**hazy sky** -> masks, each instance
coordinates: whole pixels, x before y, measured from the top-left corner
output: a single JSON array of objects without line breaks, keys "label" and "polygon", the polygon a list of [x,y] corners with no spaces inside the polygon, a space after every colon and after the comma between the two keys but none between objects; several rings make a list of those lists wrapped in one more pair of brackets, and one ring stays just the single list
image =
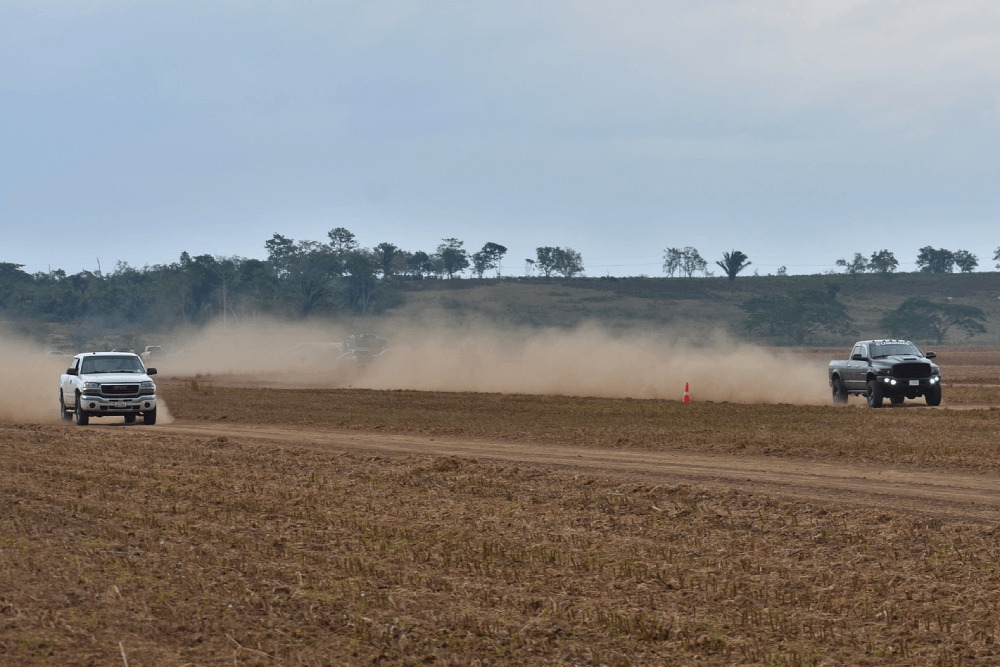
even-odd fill
[{"label": "hazy sky", "polygon": [[839,259],[889,248],[905,270],[913,270],[918,248],[929,245],[978,254],[981,270],[994,270],[1000,194],[1000,5],[994,0],[611,0],[396,1],[280,0],[4,0],[0,5],[0,261],[25,264],[25,271],[113,269],[119,259],[137,267],[174,262],[182,252],[264,258],[264,244],[275,232],[297,240],[326,241],[327,230],[346,226],[366,248],[387,241],[408,250],[433,251],[444,237],[458,237],[471,253],[490,240],[509,248],[502,272],[519,276],[539,245],[570,247],[582,253],[588,275],[661,275],[664,248],[694,246],[711,265],[733,247],[746,252],[758,272],[823,273]]}]

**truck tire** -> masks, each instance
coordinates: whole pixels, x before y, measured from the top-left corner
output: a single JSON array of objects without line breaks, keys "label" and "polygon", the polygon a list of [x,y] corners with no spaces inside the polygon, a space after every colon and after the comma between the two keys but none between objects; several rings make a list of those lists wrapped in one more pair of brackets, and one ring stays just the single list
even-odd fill
[{"label": "truck tire", "polygon": [[63,396],[61,390],[60,393],[59,401],[60,409],[60,416],[63,421],[72,421],[72,413],[66,408]]},{"label": "truck tire", "polygon": [[846,404],[848,401],[848,395],[842,381],[839,377],[835,377],[832,382],[832,396],[834,404]]},{"label": "truck tire", "polygon": [[868,406],[872,408],[881,408],[883,401],[883,392],[881,387],[875,379],[870,379],[867,384],[867,389],[866,396]]},{"label": "truck tire", "polygon": [[925,393],[925,401],[928,406],[939,406],[941,402],[942,392],[940,384],[935,384],[932,389],[931,389]]},{"label": "truck tire", "polygon": [[156,425],[156,409],[154,408],[153,410],[149,411],[143,413],[143,425]]},{"label": "truck tire", "polygon": [[80,402],[80,397],[77,395],[75,405],[75,416],[76,424],[81,426],[85,426],[89,424],[89,414],[83,411]]}]

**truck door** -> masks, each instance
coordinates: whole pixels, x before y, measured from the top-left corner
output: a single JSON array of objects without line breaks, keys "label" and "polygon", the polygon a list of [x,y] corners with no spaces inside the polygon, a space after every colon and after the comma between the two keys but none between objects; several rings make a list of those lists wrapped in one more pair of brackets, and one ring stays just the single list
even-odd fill
[{"label": "truck door", "polygon": [[865,379],[869,364],[868,350],[867,345],[859,343],[853,349],[847,363],[847,369],[845,383],[848,389],[853,390],[860,390],[865,388]]},{"label": "truck door", "polygon": [[[63,375],[60,390],[62,394],[64,402],[67,406],[72,406],[75,400],[72,390],[68,398],[66,393],[68,388],[72,386],[72,378]],[[72,369],[79,371],[80,358],[75,356]]]}]

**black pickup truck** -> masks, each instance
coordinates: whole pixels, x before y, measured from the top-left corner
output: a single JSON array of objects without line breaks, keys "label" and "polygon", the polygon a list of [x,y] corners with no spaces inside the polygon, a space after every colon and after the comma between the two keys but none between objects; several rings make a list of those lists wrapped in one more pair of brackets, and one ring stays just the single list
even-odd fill
[{"label": "black pickup truck", "polygon": [[914,343],[903,340],[868,340],[856,342],[848,360],[831,361],[829,367],[829,381],[834,402],[840,404],[847,403],[849,395],[864,395],[869,406],[873,408],[881,407],[885,397],[894,405],[901,405],[906,398],[912,399],[923,396],[928,406],[940,405],[942,394],[940,368],[929,360],[936,357],[934,352],[923,353]]}]

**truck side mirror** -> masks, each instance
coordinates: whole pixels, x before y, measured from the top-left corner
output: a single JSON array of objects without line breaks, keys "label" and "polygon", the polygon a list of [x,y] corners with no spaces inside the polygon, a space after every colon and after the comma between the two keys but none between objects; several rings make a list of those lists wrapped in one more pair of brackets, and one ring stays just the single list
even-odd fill
[{"label": "truck side mirror", "polygon": [[856,353],[852,355],[851,359],[855,361],[864,361],[864,359],[863,355],[859,353]]},{"label": "truck side mirror", "polygon": [[71,367],[66,370],[66,375],[74,376],[78,374],[76,369]]},{"label": "truck side mirror", "polygon": [[925,354],[925,358],[932,359],[936,357],[936,353],[932,351],[930,351]]},{"label": "truck side mirror", "polygon": [[155,368],[147,368],[146,370],[146,374],[151,376],[157,374],[157,369]]}]

